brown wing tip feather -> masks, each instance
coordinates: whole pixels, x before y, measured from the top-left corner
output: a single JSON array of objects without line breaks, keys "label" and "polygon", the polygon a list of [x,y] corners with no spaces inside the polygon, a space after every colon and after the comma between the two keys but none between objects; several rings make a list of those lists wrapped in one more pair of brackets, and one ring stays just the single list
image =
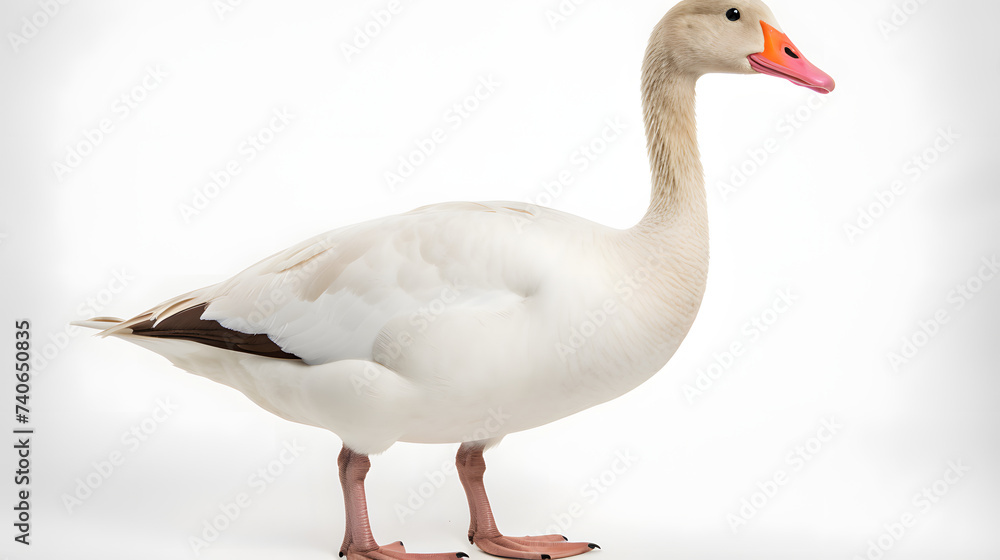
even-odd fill
[{"label": "brown wing tip feather", "polygon": [[[177,311],[162,319],[149,315],[141,316],[119,325],[130,330],[132,335],[141,336],[185,340],[224,349],[278,359],[301,359],[296,355],[286,352],[265,334],[248,334],[226,328],[217,321],[201,319],[208,303],[202,303],[182,310]],[[109,329],[107,334],[117,334],[114,329]]]}]

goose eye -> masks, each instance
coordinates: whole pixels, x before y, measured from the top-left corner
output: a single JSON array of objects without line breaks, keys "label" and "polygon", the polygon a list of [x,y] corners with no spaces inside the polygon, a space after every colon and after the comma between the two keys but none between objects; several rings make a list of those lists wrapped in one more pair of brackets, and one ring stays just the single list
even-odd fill
[{"label": "goose eye", "polygon": [[730,8],[726,13],[726,17],[731,21],[736,21],[740,19],[741,15],[739,10],[735,8]]}]

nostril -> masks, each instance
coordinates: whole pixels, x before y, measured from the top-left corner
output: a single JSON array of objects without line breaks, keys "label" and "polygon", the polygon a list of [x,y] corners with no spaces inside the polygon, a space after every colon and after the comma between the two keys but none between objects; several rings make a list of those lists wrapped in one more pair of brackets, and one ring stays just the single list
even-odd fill
[{"label": "nostril", "polygon": [[797,54],[788,47],[785,47],[784,52],[785,50],[785,53],[793,58],[798,59],[799,57]]}]

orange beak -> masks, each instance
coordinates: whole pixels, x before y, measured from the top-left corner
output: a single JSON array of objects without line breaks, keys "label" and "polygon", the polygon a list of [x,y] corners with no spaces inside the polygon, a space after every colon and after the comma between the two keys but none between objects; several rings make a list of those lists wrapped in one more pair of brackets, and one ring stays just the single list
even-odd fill
[{"label": "orange beak", "polygon": [[753,54],[748,57],[751,67],[758,72],[784,78],[796,84],[824,94],[832,92],[836,86],[833,78],[812,64],[804,57],[787,36],[765,22],[760,20],[765,40],[765,49],[761,53]]}]

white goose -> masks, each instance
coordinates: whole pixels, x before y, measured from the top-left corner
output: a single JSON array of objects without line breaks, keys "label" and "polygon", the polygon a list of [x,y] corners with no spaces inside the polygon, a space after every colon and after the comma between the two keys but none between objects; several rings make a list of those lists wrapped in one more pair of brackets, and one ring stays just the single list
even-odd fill
[{"label": "white goose", "polygon": [[596,544],[567,542],[562,536],[508,537],[498,532],[483,485],[484,451],[510,433],[539,426],[615,398],[638,386],[664,366],[691,327],[703,296],[709,257],[706,197],[696,138],[695,81],[707,72],[774,74],[823,93],[834,90],[834,80],[808,62],[782,32],[770,10],[758,0],[684,0],[669,11],[653,32],[643,66],[643,100],[652,174],[652,202],[642,221],[628,230],[613,229],[564,213],[518,202],[446,203],[334,230],[267,258],[225,282],[180,296],[128,320],[99,318],[83,323],[157,352],[181,368],[235,388],[281,418],[328,429],[344,440],[339,464],[346,505],[347,532],[340,553],[351,559],[442,559],[468,556],[464,553],[410,554],[398,542],[379,547],[370,530],[363,486],[370,455],[383,452],[396,442],[461,443],[456,462],[471,508],[470,542],[496,556],[530,559],[559,558],[590,551]]}]

